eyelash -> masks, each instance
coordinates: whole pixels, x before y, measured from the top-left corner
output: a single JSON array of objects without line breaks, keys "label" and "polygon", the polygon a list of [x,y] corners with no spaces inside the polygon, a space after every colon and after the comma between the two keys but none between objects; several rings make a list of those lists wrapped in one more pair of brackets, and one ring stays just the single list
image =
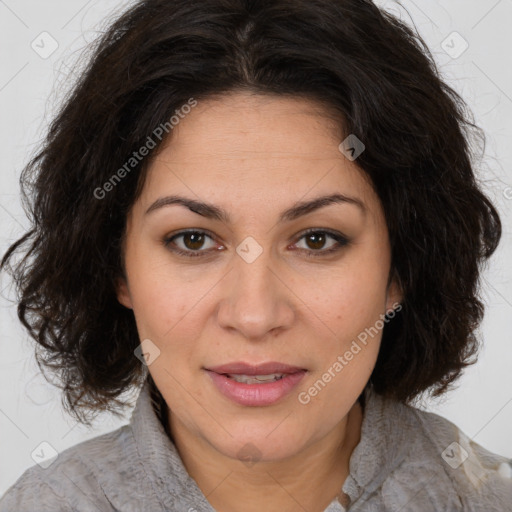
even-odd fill
[{"label": "eyelash", "polygon": [[[309,234],[323,234],[327,235],[335,240],[338,244],[327,250],[316,250],[318,251],[303,249],[298,250],[305,253],[306,257],[312,258],[325,257],[339,251],[350,243],[348,239],[338,233],[329,230],[312,228],[302,233],[295,243],[297,243]],[[199,230],[184,230],[169,237],[165,237],[162,241],[164,246],[176,254],[190,258],[199,257],[203,257],[205,252],[206,253],[212,250],[211,249],[206,251],[202,250],[193,251],[191,250],[185,251],[176,247],[171,248],[170,246],[174,239],[187,234],[203,234],[213,239],[214,237],[210,235],[207,231]]]}]

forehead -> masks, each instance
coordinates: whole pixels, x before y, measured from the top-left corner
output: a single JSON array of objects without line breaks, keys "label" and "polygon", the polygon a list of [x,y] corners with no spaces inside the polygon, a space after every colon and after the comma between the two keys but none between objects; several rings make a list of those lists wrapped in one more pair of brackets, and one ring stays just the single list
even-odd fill
[{"label": "forehead", "polygon": [[216,98],[202,101],[188,114],[184,115],[172,132],[166,147],[172,145],[173,160],[179,160],[181,156],[188,160],[201,158],[214,152],[220,157],[228,159],[238,159],[244,155],[253,159],[266,159],[269,152],[273,157],[328,159],[339,156],[337,148],[342,136],[342,118],[319,104],[307,99],[269,95],[254,95],[246,93],[234,93]]},{"label": "forehead", "polygon": [[180,120],[149,169],[142,198],[146,206],[164,194],[185,193],[189,196],[205,199],[205,194],[211,202],[222,203],[228,193],[229,199],[256,207],[277,202],[284,198],[296,201],[336,192],[348,195],[357,195],[365,202],[376,201],[372,188],[363,171],[341,153],[338,146],[343,139],[342,120],[328,111],[321,105],[305,99],[274,96],[258,96],[240,93],[201,102]]}]

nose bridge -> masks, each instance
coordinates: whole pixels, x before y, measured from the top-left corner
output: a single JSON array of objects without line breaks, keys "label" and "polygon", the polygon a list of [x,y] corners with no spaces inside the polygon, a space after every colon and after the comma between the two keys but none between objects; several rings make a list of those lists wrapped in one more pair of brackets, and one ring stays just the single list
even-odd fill
[{"label": "nose bridge", "polygon": [[264,248],[253,239],[247,238],[237,248],[229,278],[229,290],[223,301],[219,310],[219,321],[223,327],[230,327],[240,331],[247,338],[263,338],[268,331],[288,325],[293,320],[293,312],[286,293],[286,287],[282,284],[272,263],[270,247]]},{"label": "nose bridge", "polygon": [[269,298],[264,296],[268,294],[271,296],[275,287],[275,272],[272,267],[272,263],[269,248],[254,257],[254,248],[250,248],[248,253],[244,255],[239,255],[243,250],[241,244],[237,250],[238,255],[234,260],[234,276],[236,287],[236,293],[240,294],[240,298],[247,297],[268,302]]}]

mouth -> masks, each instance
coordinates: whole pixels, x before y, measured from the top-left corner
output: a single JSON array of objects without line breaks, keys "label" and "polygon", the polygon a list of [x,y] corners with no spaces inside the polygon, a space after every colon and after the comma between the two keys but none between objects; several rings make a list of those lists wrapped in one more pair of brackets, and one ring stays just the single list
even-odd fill
[{"label": "mouth", "polygon": [[287,374],[281,373],[275,373],[271,374],[256,375],[252,376],[243,374],[221,374],[237,382],[247,384],[261,384],[270,382],[274,382],[283,378]]},{"label": "mouth", "polygon": [[214,385],[221,394],[240,405],[253,406],[261,406],[273,404],[288,394],[302,379],[307,372],[306,369],[278,362],[273,362],[256,365],[242,362],[237,362],[203,369],[209,374]]},{"label": "mouth", "polygon": [[306,370],[303,368],[279,362],[270,362],[259,364],[254,364],[243,362],[235,362],[211,367],[204,369],[223,375],[242,375],[254,377],[273,375],[287,375]]}]

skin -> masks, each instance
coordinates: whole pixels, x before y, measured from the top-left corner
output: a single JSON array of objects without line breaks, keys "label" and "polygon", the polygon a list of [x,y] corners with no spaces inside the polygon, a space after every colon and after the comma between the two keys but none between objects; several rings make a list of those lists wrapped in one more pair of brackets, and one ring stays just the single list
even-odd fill
[{"label": "skin", "polygon": [[[355,161],[348,160],[337,148],[344,137],[339,126],[320,105],[305,99],[235,93],[199,103],[171,132],[172,136],[150,166],[143,192],[127,216],[124,251],[126,278],[118,283],[118,301],[134,311],[140,340],[149,339],[161,352],[148,368],[169,408],[168,419],[173,439],[187,469],[214,508],[222,512],[247,511],[323,511],[338,494],[349,472],[349,458],[359,439],[363,412],[357,400],[374,369],[382,334],[375,335],[307,405],[298,401],[298,394],[309,389],[349,349],[356,337],[400,301],[400,291],[393,281],[388,288],[391,254],[387,228],[380,201]],[[258,363],[280,361],[309,370],[296,389],[279,402],[266,406],[241,406],[221,395],[203,368],[235,361]],[[206,218],[181,205],[169,205],[144,214],[158,198],[177,194],[223,207],[231,216],[231,223]],[[278,221],[281,212],[299,202],[336,192],[356,198],[364,204],[365,211],[350,203],[332,204],[290,221]],[[327,229],[344,235],[350,242],[331,255],[313,257],[339,244],[329,236],[319,241],[302,234],[309,228]],[[249,264],[235,249],[250,235],[264,251]],[[183,235],[166,247],[163,240],[186,229],[208,231],[202,243]],[[248,442],[258,450],[254,465],[244,463],[237,454]],[[172,253],[172,247],[204,255],[193,258]]]}]

